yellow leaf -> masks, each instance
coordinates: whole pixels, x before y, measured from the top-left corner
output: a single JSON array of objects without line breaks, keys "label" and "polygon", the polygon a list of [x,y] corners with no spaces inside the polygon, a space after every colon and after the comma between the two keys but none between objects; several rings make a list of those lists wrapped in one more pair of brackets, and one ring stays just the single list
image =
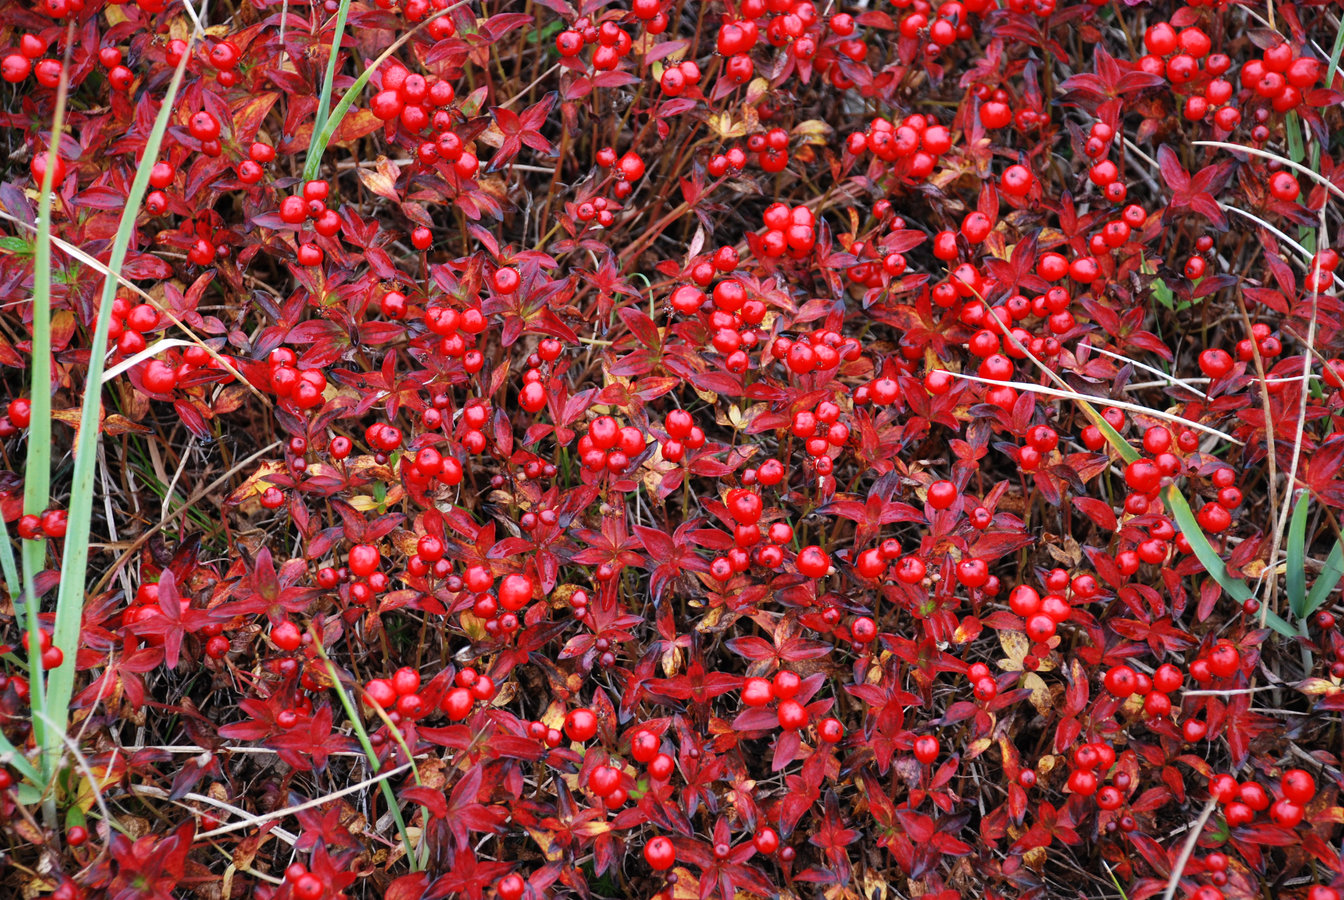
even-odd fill
[{"label": "yellow leaf", "polygon": [[563,728],[564,720],[567,712],[565,706],[558,701],[553,701],[548,707],[545,712],[539,719],[548,729],[553,728],[558,730]]},{"label": "yellow leaf", "polygon": [[983,737],[976,740],[966,747],[963,758],[967,760],[972,759],[984,753],[993,743],[989,737]]},{"label": "yellow leaf", "polygon": [[1053,709],[1054,704],[1048,685],[1040,676],[1033,672],[1027,672],[1021,679],[1021,686],[1031,690],[1029,699],[1032,704],[1043,717],[1049,715]]},{"label": "yellow leaf", "polygon": [[711,115],[708,122],[710,128],[720,140],[727,140],[745,137],[748,132],[745,120],[735,123],[729,113],[725,112]]},{"label": "yellow leaf", "polygon": [[284,473],[286,468],[282,462],[264,462],[258,466],[257,470],[241,485],[231,493],[226,502],[227,505],[238,505],[257,497],[272,485],[265,481],[268,476]]},{"label": "yellow leaf", "polygon": [[1328,679],[1320,678],[1308,678],[1298,683],[1296,687],[1299,692],[1312,696],[1322,695],[1327,696],[1333,696],[1341,691],[1341,686]]},{"label": "yellow leaf", "polygon": [[538,846],[548,862],[558,862],[564,855],[563,850],[555,844],[553,833],[536,828],[527,827],[526,829]]},{"label": "yellow leaf", "polygon": [[661,444],[656,444],[654,452],[640,467],[640,479],[652,499],[657,497],[657,493],[668,473],[678,468],[679,464],[669,462],[663,457]]},{"label": "yellow leaf", "polygon": [[889,884],[886,878],[865,867],[860,879],[860,885],[863,895],[871,900],[887,900]]},{"label": "yellow leaf", "polygon": [[823,120],[817,119],[810,119],[796,125],[792,131],[792,136],[802,138],[804,143],[818,145],[827,145],[829,136],[833,134],[833,128]]},{"label": "yellow leaf", "polygon": [[581,837],[597,837],[609,833],[612,829],[610,822],[595,820],[591,820],[580,824],[573,829],[574,833]]},{"label": "yellow leaf", "polygon": [[673,900],[700,900],[700,894],[699,879],[686,868],[678,865],[672,871],[678,875],[676,884],[672,888]]},{"label": "yellow leaf", "polygon": [[415,532],[404,529],[396,529],[389,537],[390,542],[403,554],[409,557],[415,555],[418,550],[418,536]]},{"label": "yellow leaf", "polygon": [[719,606],[713,608],[703,617],[698,625],[696,630],[702,633],[711,631],[716,627],[723,616],[725,607]]},{"label": "yellow leaf", "polygon": [[124,774],[124,766],[115,766],[110,770],[101,766],[92,766],[87,771],[95,776],[96,781],[91,781],[84,770],[80,769],[80,778],[76,795],[76,804],[84,813],[88,813],[96,803],[96,795],[106,790],[108,786],[117,782]]},{"label": "yellow leaf", "polygon": [[486,634],[483,621],[470,612],[464,610],[460,615],[460,624],[467,636],[474,641],[480,641],[485,639]]},{"label": "yellow leaf", "polygon": [[[758,76],[748,84],[745,97],[745,111],[748,119],[757,119],[756,108],[760,100],[764,98],[770,91],[770,85],[768,79]],[[759,121],[750,123],[752,132],[756,130],[755,126]]]},{"label": "yellow leaf", "polygon": [[491,124],[477,136],[478,140],[493,148],[498,148],[502,146],[505,138],[503,133],[497,124]]},{"label": "yellow leaf", "polygon": [[398,167],[384,156],[380,156],[375,164],[375,168],[357,167],[356,173],[363,184],[373,193],[386,199],[396,201],[400,199],[395,187],[399,172]]},{"label": "yellow leaf", "polygon": [[1006,671],[1022,671],[1024,658],[1029,654],[1030,642],[1024,633],[1015,631],[999,631],[998,636],[1006,657],[998,663],[999,667]]}]

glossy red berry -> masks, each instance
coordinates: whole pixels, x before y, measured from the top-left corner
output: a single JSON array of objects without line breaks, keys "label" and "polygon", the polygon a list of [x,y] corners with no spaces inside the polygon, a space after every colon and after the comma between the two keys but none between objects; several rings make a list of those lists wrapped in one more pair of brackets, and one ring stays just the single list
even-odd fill
[{"label": "glossy red berry", "polygon": [[666,871],[674,865],[676,860],[676,854],[674,846],[668,838],[660,836],[652,839],[644,846],[643,855],[650,867],[657,871]]},{"label": "glossy red berry", "polygon": [[818,546],[813,545],[805,548],[799,552],[796,562],[799,573],[810,578],[822,578],[827,574],[831,566],[830,556]]},{"label": "glossy red berry", "polygon": [[569,711],[565,719],[564,726],[565,734],[572,740],[578,742],[584,742],[594,737],[597,732],[597,717],[590,709],[580,708]]}]

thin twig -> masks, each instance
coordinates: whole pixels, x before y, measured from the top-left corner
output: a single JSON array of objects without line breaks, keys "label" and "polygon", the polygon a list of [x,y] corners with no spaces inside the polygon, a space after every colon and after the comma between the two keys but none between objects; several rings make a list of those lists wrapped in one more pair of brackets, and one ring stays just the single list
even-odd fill
[{"label": "thin twig", "polygon": [[92,593],[96,595],[104,590],[114,575],[139,549],[147,541],[167,524],[173,516],[185,512],[210,494],[240,470],[265,455],[281,446],[281,441],[276,441],[237,463],[225,473],[205,487],[191,496],[181,507],[163,516],[158,523],[136,538],[129,547],[108,570],[96,585]]},{"label": "thin twig", "polygon": [[[194,792],[183,795],[183,799],[208,804],[242,817],[249,817],[251,814],[241,808],[220,800]],[[144,785],[132,785],[130,789],[135,794],[156,797],[162,799],[170,799],[169,793],[163,789]],[[277,826],[271,829],[268,833],[276,836],[292,845],[298,841],[298,835]],[[194,813],[200,812],[180,802],[175,801],[177,805]]]},{"label": "thin twig", "polygon": [[1195,849],[1196,845],[1205,825],[1217,807],[1217,800],[1211,797],[1205,806],[1197,822],[1191,829],[1173,869],[1163,896],[1162,900],[1172,900],[1186,866]]},{"label": "thin twig", "polygon": [[362,791],[371,786],[385,781],[411,768],[414,763],[405,763],[400,766],[378,773],[360,782],[329,794],[305,802],[297,805],[270,812],[260,816],[248,815],[245,821],[235,822],[197,835],[195,840],[201,840],[263,824],[270,821],[283,818],[298,812],[317,807],[339,798]]},{"label": "thin twig", "polygon": [[[1285,530],[1292,505],[1291,500],[1295,488],[1305,429],[1307,405],[1310,394],[1308,389],[1318,320],[1320,257],[1316,254],[1313,265],[1311,312],[1306,343],[1306,351],[1303,355],[1298,416],[1288,477],[1284,489],[1284,499],[1280,506],[1269,557],[1275,559]],[[1271,577],[1267,601],[1262,605],[1260,622],[1262,628],[1266,616],[1276,599],[1279,580]],[[1319,234],[1317,246],[1326,248],[1329,240],[1326,222],[1326,207],[1323,203],[1319,213]],[[1276,450],[1272,445],[1268,450],[1272,458]],[[1271,483],[1270,492],[1275,487]]]},{"label": "thin twig", "polygon": [[[1207,394],[1195,387],[1191,381],[1177,378],[1158,369],[1135,360],[1121,354],[1088,344],[1087,349],[1093,352],[1097,352],[1112,358],[1127,362],[1134,366],[1164,379],[1171,384],[1182,387],[1201,397],[1207,398]],[[1209,379],[1203,379],[1206,383]]]},{"label": "thin twig", "polygon": [[[205,350],[218,365],[232,375],[267,406],[271,405],[270,399],[253,385],[227,360],[200,338],[168,308],[136,285],[119,272],[112,272],[106,265],[79,248],[52,234],[49,240],[63,251],[108,278],[113,278],[121,286],[131,291],[166,317],[176,326],[188,335],[192,344]],[[36,227],[19,219],[0,209],[0,218],[32,231],[36,231]],[[123,363],[114,368],[115,372],[127,366]],[[110,373],[105,373],[104,382],[110,377]]]},{"label": "thin twig", "polygon": [[1238,446],[1244,446],[1243,442],[1217,429],[1174,414],[1123,401],[1083,394],[1075,391],[1057,389],[1025,382],[993,380],[947,370],[946,374],[962,379],[990,385],[1009,387],[1019,390],[1064,399],[1079,400],[1090,403],[1094,402],[1179,423],[1193,429],[1217,436]]}]

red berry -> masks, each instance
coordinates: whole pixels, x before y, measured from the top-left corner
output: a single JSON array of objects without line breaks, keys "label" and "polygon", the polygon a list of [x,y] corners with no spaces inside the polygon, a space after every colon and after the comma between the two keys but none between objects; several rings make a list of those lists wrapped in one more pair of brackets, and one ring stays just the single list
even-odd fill
[{"label": "red berry", "polygon": [[1034,178],[1031,173],[1024,165],[1016,164],[1005,170],[1000,179],[1000,187],[1007,195],[1015,197],[1024,197],[1031,189],[1034,182]]},{"label": "red berry", "polygon": [[657,755],[660,742],[657,736],[648,730],[640,730],[631,738],[631,755],[635,761],[644,764],[649,762]]},{"label": "red berry", "polygon": [[357,577],[366,577],[377,571],[380,564],[380,554],[376,546],[366,544],[359,544],[350,549],[348,561],[350,572]]},{"label": "red berry", "polygon": [[1286,202],[1290,202],[1296,200],[1300,192],[1299,184],[1293,175],[1285,171],[1279,171],[1272,176],[1269,187],[1271,193],[1276,199]]},{"label": "red berry", "polygon": [[674,846],[668,838],[660,836],[654,838],[645,845],[643,852],[646,861],[655,871],[664,871],[669,869],[675,864],[676,854]]},{"label": "red berry", "polygon": [[1126,699],[1135,693],[1136,685],[1135,671],[1128,666],[1121,665],[1113,667],[1107,672],[1104,680],[1106,689],[1113,695],[1121,699]]},{"label": "red berry", "polygon": [[778,850],[780,841],[777,833],[774,829],[767,826],[761,826],[753,837],[753,844],[757,852],[769,856]]},{"label": "red berry", "polygon": [[796,700],[788,699],[780,703],[777,714],[780,726],[786,730],[796,730],[803,727],[808,723],[809,715],[803,705]]},{"label": "red berry", "polygon": [[597,717],[590,709],[584,708],[569,711],[565,719],[564,726],[565,733],[573,742],[584,742],[594,737],[597,732]]},{"label": "red berry", "polygon": [[1316,784],[1312,775],[1307,771],[1300,769],[1291,769],[1284,772],[1281,781],[1281,788],[1286,799],[1300,806],[1304,806],[1312,801],[1316,795]]},{"label": "red berry", "polygon": [[774,698],[772,684],[765,678],[747,678],[742,691],[742,700],[746,705],[754,707],[762,707],[769,704]]},{"label": "red berry", "polygon": [[280,650],[287,652],[292,652],[298,649],[301,644],[302,635],[299,629],[293,622],[287,620],[274,627],[271,632],[271,639]]},{"label": "red berry", "polygon": [[525,575],[517,574],[511,574],[505,576],[500,585],[498,593],[500,605],[506,610],[515,611],[520,610],[531,601],[534,589],[534,584],[531,578]]},{"label": "red berry", "polygon": [[800,550],[796,562],[799,573],[807,577],[817,579],[824,577],[828,572],[831,566],[831,561],[829,555],[819,547],[815,545],[811,545]]},{"label": "red berry", "polygon": [[32,70],[31,60],[20,54],[8,54],[0,62],[0,78],[9,83],[19,83],[26,79]]}]

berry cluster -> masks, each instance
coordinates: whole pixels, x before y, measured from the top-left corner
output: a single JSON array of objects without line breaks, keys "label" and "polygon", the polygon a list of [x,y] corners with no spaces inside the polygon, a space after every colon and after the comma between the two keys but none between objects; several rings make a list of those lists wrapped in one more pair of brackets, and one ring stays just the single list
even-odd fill
[{"label": "berry cluster", "polygon": [[952,133],[926,114],[911,114],[896,124],[886,118],[877,117],[872,120],[865,131],[852,133],[845,144],[848,152],[857,156],[871,152],[875,160],[873,166],[875,170],[901,181],[918,182],[927,180],[933,173],[940,158],[952,148]]}]

